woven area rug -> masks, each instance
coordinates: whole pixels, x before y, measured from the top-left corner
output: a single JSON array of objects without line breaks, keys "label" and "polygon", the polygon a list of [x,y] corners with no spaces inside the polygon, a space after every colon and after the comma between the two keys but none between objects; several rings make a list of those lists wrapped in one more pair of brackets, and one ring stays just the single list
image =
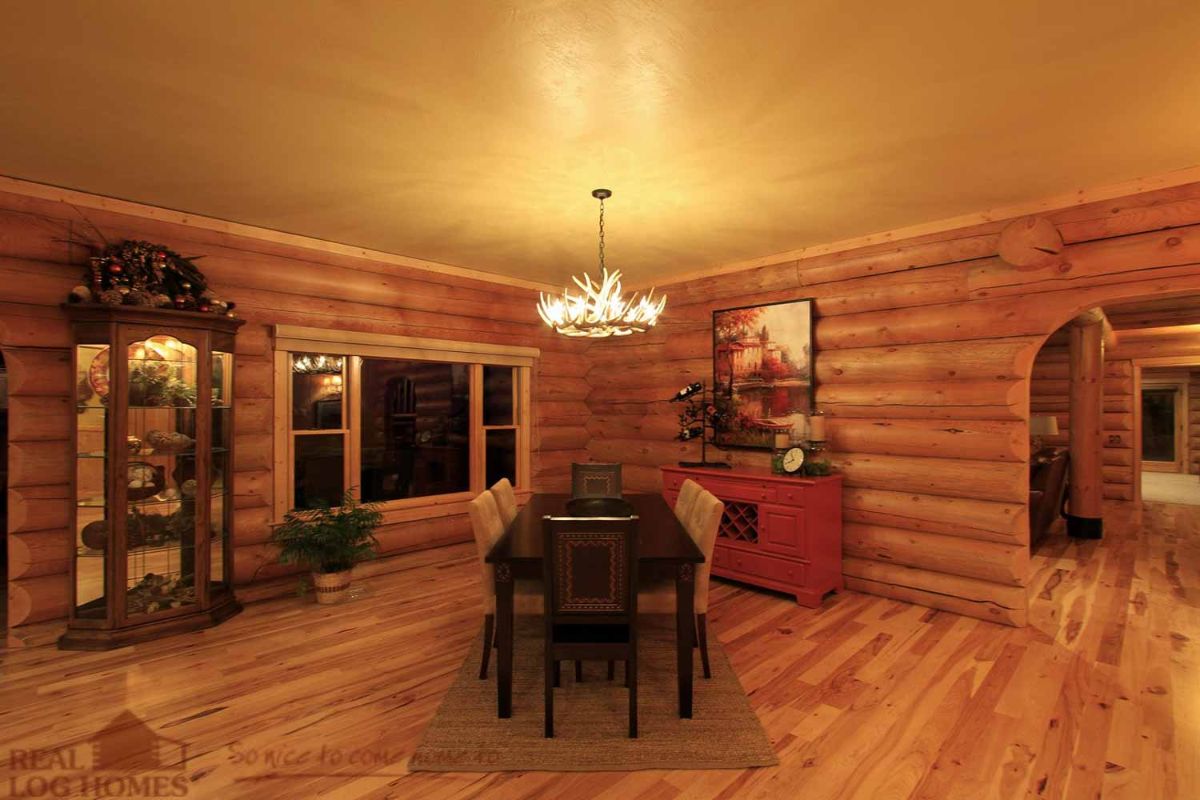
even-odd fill
[{"label": "woven area rug", "polygon": [[673,626],[666,619],[643,625],[639,642],[639,739],[627,738],[628,696],[623,684],[623,665],[617,664],[615,680],[609,682],[605,662],[585,662],[583,683],[575,684],[573,663],[563,663],[560,688],[555,690],[555,739],[543,738],[542,626],[540,618],[519,618],[514,657],[513,716],[506,720],[496,717],[495,657],[490,664],[488,680],[478,680],[481,634],[407,766],[414,771],[476,772],[481,771],[624,771],[646,769],[737,769],[778,764],[769,741],[715,637],[709,643],[712,679],[703,678],[696,650],[693,719],[678,718]]}]

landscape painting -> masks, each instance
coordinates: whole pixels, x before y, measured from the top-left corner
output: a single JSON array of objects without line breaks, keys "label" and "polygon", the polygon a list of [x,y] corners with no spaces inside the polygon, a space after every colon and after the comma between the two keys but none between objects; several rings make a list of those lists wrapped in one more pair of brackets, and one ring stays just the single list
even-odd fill
[{"label": "landscape painting", "polygon": [[776,431],[789,431],[800,416],[810,414],[813,408],[812,299],[806,299],[713,311],[714,441],[718,446],[761,448],[772,448]]}]

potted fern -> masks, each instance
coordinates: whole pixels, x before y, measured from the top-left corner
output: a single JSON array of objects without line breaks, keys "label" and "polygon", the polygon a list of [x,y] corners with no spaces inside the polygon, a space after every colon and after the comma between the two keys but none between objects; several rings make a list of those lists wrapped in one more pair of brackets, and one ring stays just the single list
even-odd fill
[{"label": "potted fern", "polygon": [[311,570],[318,604],[340,603],[351,582],[351,570],[356,563],[374,557],[378,546],[373,532],[382,522],[382,515],[373,504],[360,504],[350,490],[346,492],[339,507],[331,507],[326,503],[310,509],[293,509],[286,514],[282,523],[272,532],[272,540],[279,548],[279,562],[286,564],[307,564]]}]

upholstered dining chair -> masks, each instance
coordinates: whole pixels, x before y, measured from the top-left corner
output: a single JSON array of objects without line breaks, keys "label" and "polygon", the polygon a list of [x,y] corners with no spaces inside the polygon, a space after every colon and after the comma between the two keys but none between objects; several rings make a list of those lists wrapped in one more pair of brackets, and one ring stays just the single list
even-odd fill
[{"label": "upholstered dining chair", "polygon": [[[704,677],[711,678],[711,671],[707,645],[707,633],[706,628],[709,588],[715,542],[725,507],[724,503],[709,491],[700,487],[688,515],[680,520],[706,559],[695,569],[694,599],[696,643],[699,647]],[[662,613],[672,613],[675,608],[675,591],[673,581],[664,581],[645,586],[639,594],[639,607],[643,612]]]},{"label": "upholstered dining chair", "polygon": [[519,510],[517,504],[514,488],[508,478],[502,478],[489,489],[495,499],[503,522],[506,528],[511,524],[518,514]]},{"label": "upholstered dining chair", "polygon": [[[485,561],[486,556],[507,529],[494,495],[489,491],[484,491],[468,503],[468,512],[477,548],[477,553],[482,573],[482,588],[485,614],[483,647],[479,677],[482,681],[487,678],[491,650],[495,645],[495,592],[494,567]],[[525,581],[518,581],[515,586],[514,613],[536,614],[541,612],[540,587],[529,587]]]},{"label": "upholstered dining chair", "polygon": [[699,483],[691,479],[686,479],[681,486],[676,501],[674,508],[675,515],[680,522],[685,523],[693,510],[697,499],[703,490]]},{"label": "upholstered dining chair", "polygon": [[572,498],[621,498],[622,492],[621,463],[572,463]]},{"label": "upholstered dining chair", "polygon": [[592,660],[625,661],[626,685],[629,691],[629,737],[637,738],[637,672],[638,594],[637,517],[617,518],[548,517],[544,518],[543,573],[545,616],[544,680],[545,702],[544,736],[554,737],[554,689],[558,684],[558,665],[563,660]]}]

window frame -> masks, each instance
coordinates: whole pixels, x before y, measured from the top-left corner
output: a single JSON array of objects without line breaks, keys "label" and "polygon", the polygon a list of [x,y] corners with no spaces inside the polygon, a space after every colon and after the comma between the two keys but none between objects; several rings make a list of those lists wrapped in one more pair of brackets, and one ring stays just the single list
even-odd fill
[{"label": "window frame", "polygon": [[[361,499],[361,464],[362,410],[358,395],[361,390],[361,370],[364,357],[468,364],[469,368],[470,415],[469,449],[470,455],[469,490],[460,492],[378,502],[387,523],[445,515],[486,489],[486,436],[488,430],[516,429],[516,487],[518,492],[528,492],[531,482],[532,420],[532,368],[541,351],[537,348],[282,325],[273,326],[274,377],[274,463],[273,522],[279,523],[294,503],[294,437],[318,433],[292,430],[292,355],[302,352],[345,356],[342,387],[343,427],[320,432],[344,434],[343,486],[353,488],[356,498]],[[483,425],[483,369],[485,365],[514,367],[513,425]]]}]

